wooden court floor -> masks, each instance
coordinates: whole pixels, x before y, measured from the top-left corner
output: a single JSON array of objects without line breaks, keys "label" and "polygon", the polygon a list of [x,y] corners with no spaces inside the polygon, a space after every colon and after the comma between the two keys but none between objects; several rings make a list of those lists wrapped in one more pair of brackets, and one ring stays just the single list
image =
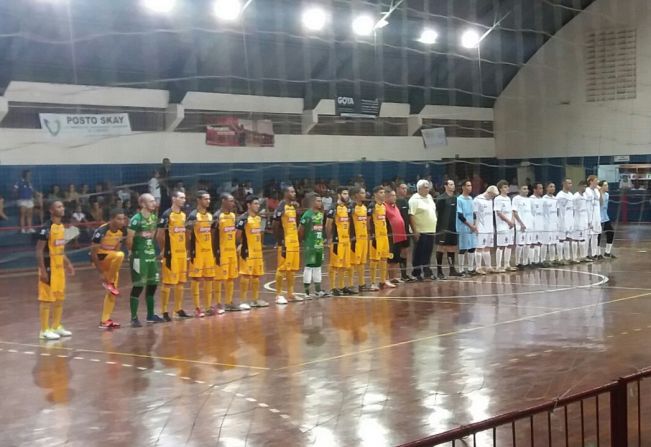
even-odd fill
[{"label": "wooden court floor", "polygon": [[[356,297],[328,298],[203,318],[178,321],[135,329],[128,327],[128,280],[119,298],[115,318],[125,326],[110,332],[97,329],[103,293],[94,271],[83,266],[69,284],[63,323],[74,335],[60,342],[39,342],[35,272],[0,274],[0,388],[2,392],[0,446],[114,445],[207,446],[382,446],[394,445],[589,388],[651,365],[651,226],[632,226],[619,229],[615,246],[619,259],[584,265],[535,270],[468,279],[407,284],[390,291]],[[273,302],[272,276],[266,276],[264,298]],[[188,289],[186,311],[192,307]]]}]

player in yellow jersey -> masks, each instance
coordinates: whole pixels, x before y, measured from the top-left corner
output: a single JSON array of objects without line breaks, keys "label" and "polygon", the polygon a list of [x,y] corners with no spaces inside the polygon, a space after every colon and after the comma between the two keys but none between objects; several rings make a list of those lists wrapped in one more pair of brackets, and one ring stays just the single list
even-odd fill
[{"label": "player in yellow jersey", "polygon": [[[263,239],[263,231],[261,218],[259,214],[260,204],[259,198],[251,195],[246,198],[247,211],[239,217],[236,225],[239,257],[240,289],[242,303],[247,303],[252,307],[267,307],[270,305],[264,300],[259,298],[260,286],[260,278],[264,275],[263,248],[262,237]],[[252,295],[252,300],[248,302],[248,294],[250,288]]]},{"label": "player in yellow jersey", "polygon": [[352,279],[351,270],[351,261],[350,216],[349,191],[348,187],[339,187],[337,191],[338,201],[327,213],[326,228],[330,258],[330,281],[333,296],[351,295],[355,292],[349,287],[345,287],[345,278],[347,274],[349,279]]},{"label": "player in yellow jersey", "polygon": [[[227,311],[249,310],[250,306],[246,303],[236,304],[233,299],[235,278],[238,279],[238,267],[236,233],[236,216],[234,212],[235,206],[234,198],[231,194],[225,193],[221,195],[221,208],[213,215],[213,252],[216,262],[216,271],[215,278],[217,302],[220,309]],[[222,284],[224,287],[224,299],[225,303],[223,307],[221,305],[221,294]]]},{"label": "player in yellow jersey", "polygon": [[186,318],[190,316],[182,309],[183,305],[184,286],[187,279],[187,267],[188,261],[186,231],[186,214],[182,211],[186,201],[185,192],[176,190],[171,193],[172,206],[161,215],[158,223],[157,240],[161,251],[160,256],[163,264],[162,270],[161,306],[164,321],[171,321],[168,310],[171,292],[174,288],[174,310],[179,318]]},{"label": "player in yellow jersey", "polygon": [[120,293],[117,287],[119,276],[119,272],[125,256],[122,250],[122,244],[127,235],[126,225],[127,219],[123,209],[112,209],[109,222],[99,227],[93,234],[90,256],[92,262],[99,273],[103,285],[106,290],[99,328],[104,329],[118,329],[121,325],[110,318],[115,306],[116,298]]},{"label": "player in yellow jersey", "polygon": [[[296,197],[296,193],[293,186],[286,186],[283,190],[283,199],[279,204],[274,213],[273,220],[273,231],[277,241],[278,261],[275,278],[276,286],[276,304],[287,304],[288,300],[303,301],[302,297],[294,296],[294,274],[300,270],[300,247],[298,235],[298,225]],[[287,297],[282,296],[282,291],[283,281],[285,281],[287,288]]]},{"label": "player in yellow jersey", "polygon": [[[39,276],[38,293],[40,320],[40,329],[39,338],[43,340],[57,340],[62,337],[67,337],[72,335],[71,331],[66,330],[61,323],[65,293],[65,271],[66,267],[71,276],[75,274],[74,267],[64,252],[66,241],[64,236],[65,231],[62,221],[65,211],[62,201],[53,201],[50,206],[51,220],[45,222],[38,234],[38,241],[36,247],[36,256]],[[52,313],[52,322],[50,325],[50,313]]]},{"label": "player in yellow jersey", "polygon": [[369,241],[368,238],[368,214],[366,205],[364,203],[366,200],[366,190],[362,187],[356,187],[351,190],[351,197],[353,201],[351,216],[352,220],[351,230],[351,248],[352,252],[351,259],[351,263],[358,278],[358,292],[367,291],[368,289],[365,278],[365,271],[368,260]]},{"label": "player in yellow jersey", "polygon": [[386,214],[385,202],[385,190],[383,186],[378,186],[373,189],[374,195],[374,200],[368,208],[370,241],[369,246],[370,269],[371,285],[370,290],[375,291],[379,290],[376,284],[378,268],[380,275],[380,288],[395,288],[396,286],[389,281],[387,276],[388,268],[388,260],[390,256],[390,252]]},{"label": "player in yellow jersey", "polygon": [[[200,317],[205,311],[205,315],[215,315],[218,311],[217,307],[212,305],[213,297],[213,283],[215,275],[216,266],[213,252],[212,231],[213,216],[208,210],[211,200],[211,195],[207,191],[199,190],[196,199],[197,208],[190,213],[187,220],[188,236],[188,250],[190,262],[189,273],[191,280],[191,290],[195,309],[197,309]],[[201,311],[201,289],[203,285],[204,307]]]}]

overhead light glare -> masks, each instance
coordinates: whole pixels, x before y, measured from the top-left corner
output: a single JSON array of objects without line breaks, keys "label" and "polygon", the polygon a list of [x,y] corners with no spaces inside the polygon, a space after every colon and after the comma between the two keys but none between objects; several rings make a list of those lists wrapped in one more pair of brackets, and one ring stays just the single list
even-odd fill
[{"label": "overhead light glare", "polygon": [[471,49],[478,47],[481,39],[481,37],[478,31],[471,29],[464,32],[461,37],[461,45],[465,48]]},{"label": "overhead light glare", "polygon": [[303,11],[302,20],[303,24],[306,29],[312,31],[320,31],[324,28],[327,18],[326,12],[322,8],[318,7],[312,7]]},{"label": "overhead light glare", "polygon": [[434,30],[430,28],[425,28],[422,32],[420,38],[418,39],[421,43],[430,45],[436,43],[438,37],[438,33]]},{"label": "overhead light glare", "polygon": [[240,0],[215,0],[213,6],[213,10],[216,17],[221,20],[228,21],[234,21],[238,19],[242,11],[242,5]]},{"label": "overhead light glare", "polygon": [[376,23],[374,19],[369,15],[360,15],[355,18],[352,23],[353,32],[360,36],[368,36],[372,34]]},{"label": "overhead light glare", "polygon": [[143,0],[144,7],[151,11],[158,13],[170,13],[174,9],[176,1],[174,0]]}]

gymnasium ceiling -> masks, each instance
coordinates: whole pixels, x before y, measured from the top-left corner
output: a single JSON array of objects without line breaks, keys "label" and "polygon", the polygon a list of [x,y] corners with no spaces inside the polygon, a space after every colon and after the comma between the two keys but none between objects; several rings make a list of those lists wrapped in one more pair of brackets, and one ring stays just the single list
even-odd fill
[{"label": "gymnasium ceiling", "polygon": [[[241,21],[232,26],[214,20],[210,0],[177,0],[180,5],[171,16],[154,14],[141,8],[139,0],[2,0],[0,8],[0,92],[12,80],[169,89],[172,93],[172,102],[180,101],[186,91],[222,92],[305,98],[307,107],[338,94],[353,94],[395,102],[410,102],[414,111],[428,104],[492,107],[495,99],[527,60],[566,23],[590,4],[593,0],[405,0],[390,16],[388,25],[371,38],[358,38],[351,33],[351,16],[367,11],[378,16],[389,9],[391,1],[322,0],[318,2],[332,11],[332,18],[324,31],[316,34],[304,32],[299,15],[305,2],[297,0],[252,0]],[[480,47],[481,65],[476,50],[462,49],[458,43],[460,34],[471,26],[483,33],[500,20],[498,25],[487,35]],[[416,41],[425,24],[439,31],[438,44],[428,46]]]}]

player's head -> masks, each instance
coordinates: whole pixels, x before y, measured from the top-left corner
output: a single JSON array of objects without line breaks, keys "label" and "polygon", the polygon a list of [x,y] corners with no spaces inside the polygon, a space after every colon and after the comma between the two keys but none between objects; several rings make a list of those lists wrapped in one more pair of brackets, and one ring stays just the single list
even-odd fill
[{"label": "player's head", "polygon": [[210,195],[207,191],[203,190],[199,190],[196,194],[197,208],[203,209],[204,210],[209,208],[211,200],[211,196]]},{"label": "player's head", "polygon": [[348,203],[350,199],[349,188],[346,186],[341,186],[337,188],[337,196],[339,201],[343,203]]},{"label": "player's head", "polygon": [[500,180],[497,184],[497,188],[499,192],[499,194],[504,196],[508,195],[509,187],[509,183],[505,180]]},{"label": "player's head", "polygon": [[256,215],[259,213],[260,207],[260,201],[258,197],[253,195],[248,195],[245,200],[246,206],[247,204],[247,209],[250,214]]},{"label": "player's head", "polygon": [[171,194],[172,204],[174,207],[179,208],[179,209],[184,207],[186,200],[186,196],[184,191],[177,189],[175,189]]},{"label": "player's head", "polygon": [[461,182],[462,192],[463,193],[467,195],[470,195],[472,191],[472,182],[468,179],[466,179]]},{"label": "player's head", "polygon": [[58,200],[54,200],[56,201],[51,202],[49,206],[49,210],[52,217],[61,219],[60,218],[64,217],[65,213],[65,208],[63,202]]},{"label": "player's head", "polygon": [[373,190],[374,197],[376,201],[380,203],[384,203],[386,194],[386,190],[384,186],[380,185],[376,186]]},{"label": "player's head", "polygon": [[139,196],[138,203],[141,209],[149,212],[153,212],[156,210],[157,206],[156,200],[152,194],[145,193]]},{"label": "player's head", "polygon": [[398,197],[402,198],[406,198],[408,194],[408,187],[405,183],[401,183],[397,186],[396,191],[396,193]]},{"label": "player's head", "polygon": [[562,187],[564,192],[571,192],[571,191],[573,188],[573,180],[569,178],[565,178],[563,182],[563,186]]},{"label": "player's head", "polygon": [[396,203],[397,197],[397,192],[392,189],[388,187],[386,188],[385,189],[385,197],[386,203],[390,204],[392,205]]},{"label": "player's head", "polygon": [[520,196],[524,197],[528,197],[529,195],[529,186],[526,184],[522,185],[521,185],[519,189]]},{"label": "player's head", "polygon": [[456,187],[454,180],[450,179],[449,179],[445,182],[444,186],[445,188],[445,192],[449,195],[451,195],[455,193]]},{"label": "player's head", "polygon": [[124,209],[120,208],[113,208],[110,212],[109,217],[110,215],[110,225],[112,228],[121,229],[125,227],[127,219]]},{"label": "player's head", "polygon": [[595,175],[590,175],[587,179],[587,183],[588,187],[594,188],[597,186],[598,180],[597,176]]},{"label": "player's head", "polygon": [[499,191],[496,185],[490,185],[486,190],[484,194],[485,197],[490,200],[491,199],[499,195]]},{"label": "player's head", "polygon": [[583,194],[585,191],[587,186],[587,182],[583,180],[581,180],[578,185],[577,191],[581,194]]},{"label": "player's head", "polygon": [[289,201],[294,201],[296,198],[296,192],[294,187],[290,185],[283,187],[282,191],[284,200]]},{"label": "player's head", "polygon": [[235,201],[233,196],[229,193],[224,193],[220,195],[221,201],[221,209],[226,212],[231,212],[235,207]]},{"label": "player's head", "polygon": [[542,196],[544,191],[544,187],[542,183],[540,182],[536,182],[534,185],[534,189],[533,191],[535,196],[540,197]]},{"label": "player's head", "polygon": [[360,186],[356,186],[351,189],[350,194],[351,198],[356,202],[358,203],[362,203],[366,198],[366,191],[364,187]]},{"label": "player's head", "polygon": [[545,187],[546,194],[549,195],[554,195],[556,191],[556,187],[554,182],[548,182]]},{"label": "player's head", "polygon": [[323,203],[321,195],[314,193],[310,198],[309,200],[310,206],[313,210],[322,210],[323,208]]},{"label": "player's head", "polygon": [[600,182],[599,180],[598,186],[599,186],[601,191],[604,192],[608,192],[609,188],[609,184],[607,181],[603,180],[601,180]]},{"label": "player's head", "polygon": [[430,193],[431,186],[430,182],[426,179],[422,179],[417,182],[417,190],[420,195],[425,196]]}]

